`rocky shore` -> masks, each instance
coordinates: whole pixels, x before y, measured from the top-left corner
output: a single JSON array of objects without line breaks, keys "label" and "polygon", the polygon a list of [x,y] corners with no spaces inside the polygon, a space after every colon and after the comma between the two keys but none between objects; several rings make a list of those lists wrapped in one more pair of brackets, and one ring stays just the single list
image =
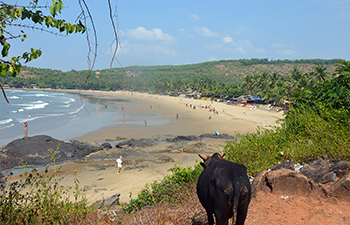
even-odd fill
[{"label": "rocky shore", "polygon": [[[96,142],[92,141],[83,141],[71,140],[68,142],[58,140],[46,135],[39,135],[31,137],[26,137],[15,140],[0,148],[0,162],[2,170],[13,169],[21,164],[29,166],[43,166],[51,163],[52,155],[56,158],[56,163],[79,161],[92,162],[114,160],[122,155],[126,165],[136,165],[144,161],[150,161],[160,163],[175,161],[168,156],[157,156],[158,153],[167,153],[181,152],[194,153],[213,152],[214,150],[202,142],[203,138],[226,139],[224,140],[235,139],[232,136],[225,134],[218,136],[211,134],[205,134],[198,136],[194,135],[182,136],[164,135],[151,138],[133,139],[121,141],[114,146],[110,142],[105,142],[100,145]],[[142,149],[149,147],[158,145],[161,143],[168,143],[169,146],[148,152],[146,152]],[[94,169],[90,167],[86,167],[87,170]]]}]

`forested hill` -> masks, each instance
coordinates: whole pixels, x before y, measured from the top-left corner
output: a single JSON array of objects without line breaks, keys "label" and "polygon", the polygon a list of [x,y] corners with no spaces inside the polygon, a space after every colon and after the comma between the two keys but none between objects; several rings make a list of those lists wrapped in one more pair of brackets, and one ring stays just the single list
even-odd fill
[{"label": "forested hill", "polygon": [[[245,76],[249,74],[255,75],[266,74],[277,74],[282,77],[292,73],[292,71],[296,69],[303,74],[312,72],[318,65],[322,65],[326,70],[329,75],[335,71],[335,65],[338,64],[337,59],[328,60],[318,59],[286,60],[250,59],[241,59],[239,60],[228,60],[214,61],[195,64],[182,65],[154,66],[131,66],[123,68],[116,68],[93,71],[84,89],[107,90],[114,90],[121,89],[141,91],[155,91],[159,92],[172,91],[181,91],[189,87],[193,88],[195,84],[206,86],[221,83],[228,85],[240,86]],[[75,89],[80,87],[89,73],[88,71],[77,71],[73,70],[66,72],[56,70],[25,67],[24,65],[18,77],[13,78],[9,75],[0,78],[1,83],[16,87],[30,87],[35,84],[42,88],[54,88]]]}]

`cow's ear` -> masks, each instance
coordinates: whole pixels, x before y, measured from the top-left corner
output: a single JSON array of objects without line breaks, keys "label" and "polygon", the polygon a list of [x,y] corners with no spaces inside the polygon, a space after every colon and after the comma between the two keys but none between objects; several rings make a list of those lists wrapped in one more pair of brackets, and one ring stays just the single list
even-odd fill
[{"label": "cow's ear", "polygon": [[206,166],[202,161],[200,164],[205,170]]},{"label": "cow's ear", "polygon": [[224,152],[221,156],[223,159],[225,155],[225,154]]},{"label": "cow's ear", "polygon": [[200,158],[202,158],[205,162],[208,158],[209,157],[204,155],[198,154]]}]

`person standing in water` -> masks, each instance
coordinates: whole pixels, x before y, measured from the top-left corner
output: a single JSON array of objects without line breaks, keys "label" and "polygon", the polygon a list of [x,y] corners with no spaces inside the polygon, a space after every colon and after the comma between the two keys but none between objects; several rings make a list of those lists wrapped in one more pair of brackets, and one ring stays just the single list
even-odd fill
[{"label": "person standing in water", "polygon": [[28,124],[26,121],[24,124],[24,134],[25,132],[24,137],[28,137]]}]

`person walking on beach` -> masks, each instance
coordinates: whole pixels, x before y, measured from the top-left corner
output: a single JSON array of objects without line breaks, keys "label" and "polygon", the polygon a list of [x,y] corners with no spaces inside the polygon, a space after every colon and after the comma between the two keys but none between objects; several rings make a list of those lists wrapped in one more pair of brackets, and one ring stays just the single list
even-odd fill
[{"label": "person walking on beach", "polygon": [[179,116],[179,115],[177,112],[176,117],[177,120]]},{"label": "person walking on beach", "polygon": [[24,124],[24,134],[25,132],[24,137],[28,137],[28,124],[26,121]]},{"label": "person walking on beach", "polygon": [[117,170],[118,175],[121,171],[122,165],[122,156],[121,156],[116,160],[118,169]]},{"label": "person walking on beach", "polygon": [[145,127],[147,127],[147,121],[145,120],[144,119]]}]

